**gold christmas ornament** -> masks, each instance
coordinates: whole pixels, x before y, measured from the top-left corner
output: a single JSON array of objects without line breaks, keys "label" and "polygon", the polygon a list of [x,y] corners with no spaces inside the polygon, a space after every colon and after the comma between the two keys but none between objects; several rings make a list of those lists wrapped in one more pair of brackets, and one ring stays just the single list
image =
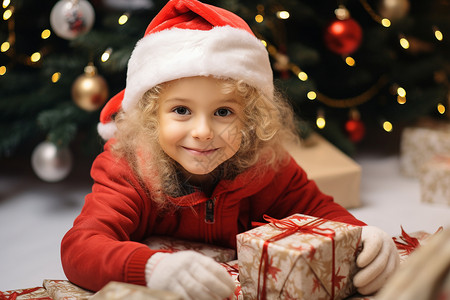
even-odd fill
[{"label": "gold christmas ornament", "polygon": [[80,75],[75,81],[72,86],[72,98],[75,103],[82,109],[88,111],[94,111],[99,109],[105,103],[108,98],[108,87],[106,82],[104,78],[97,74],[97,68],[91,63],[84,68],[84,74]]},{"label": "gold christmas ornament", "polygon": [[400,19],[404,17],[408,14],[410,8],[410,4],[409,0],[382,0],[379,4],[379,11],[381,15],[385,18],[392,20],[396,20]]}]

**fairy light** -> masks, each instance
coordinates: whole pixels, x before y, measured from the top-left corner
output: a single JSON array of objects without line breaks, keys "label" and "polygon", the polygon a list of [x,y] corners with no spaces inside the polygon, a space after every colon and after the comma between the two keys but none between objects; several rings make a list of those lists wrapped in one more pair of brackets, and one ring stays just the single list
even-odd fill
[{"label": "fairy light", "polygon": [[445,106],[441,103],[440,102],[437,106],[437,109],[440,114],[444,114],[446,111],[446,110]]},{"label": "fairy light", "polygon": [[305,72],[301,71],[302,72],[299,72],[297,76],[298,76],[298,78],[302,81],[306,81],[308,78],[308,76]]},{"label": "fairy light", "polygon": [[3,14],[3,18],[5,21],[9,19],[10,17],[11,19],[12,13],[13,13],[11,9],[7,9]]},{"label": "fairy light", "polygon": [[443,33],[435,26],[433,26],[433,29],[435,37],[438,41],[442,41],[443,39]]},{"label": "fairy light", "polygon": [[41,34],[41,38],[44,39],[44,40],[49,38],[51,34],[51,31],[48,29],[44,29],[46,30],[43,30]]},{"label": "fairy light", "polygon": [[406,90],[404,88],[400,87],[399,88],[398,86],[397,91],[398,96],[405,97],[406,97]]},{"label": "fairy light", "polygon": [[3,8],[7,8],[10,4],[10,0],[4,0],[2,4]]},{"label": "fairy light", "polygon": [[1,47],[0,45],[0,50],[1,52],[5,52],[9,50],[10,48],[10,43],[6,41],[7,42],[2,43]]},{"label": "fairy light", "polygon": [[268,44],[267,43],[265,40],[260,40],[261,42],[264,46],[265,47],[267,47]]},{"label": "fairy light", "polygon": [[393,130],[393,126],[392,123],[388,121],[384,121],[382,125],[383,129],[387,132],[391,132]]},{"label": "fairy light", "polygon": [[1,76],[5,75],[7,70],[5,66],[0,66],[0,76]]},{"label": "fairy light", "polygon": [[381,21],[381,25],[387,28],[391,26],[391,21],[389,19],[385,18],[384,17]]},{"label": "fairy light", "polygon": [[345,60],[346,64],[352,67],[355,65],[355,61],[354,58],[353,58],[350,56],[346,57]]},{"label": "fairy light", "polygon": [[315,100],[317,96],[316,92],[312,91],[309,91],[307,94],[307,98],[310,100]]},{"label": "fairy light", "polygon": [[60,72],[57,72],[53,73],[51,77],[51,81],[54,83],[56,83],[60,80],[61,76],[61,73]]},{"label": "fairy light", "polygon": [[316,124],[319,129],[323,129],[326,125],[326,121],[324,117],[322,116],[318,116],[316,120]]},{"label": "fairy light", "polygon": [[406,103],[406,97],[405,97],[398,95],[397,98],[397,102],[402,105]]},{"label": "fairy light", "polygon": [[265,20],[264,19],[263,15],[259,14],[255,16],[255,20],[257,23],[261,23]]},{"label": "fairy light", "polygon": [[112,52],[112,48],[107,48],[103,54],[102,53],[101,60],[103,62],[107,62],[105,61],[109,60],[110,56]]},{"label": "fairy light", "polygon": [[127,24],[127,22],[129,18],[129,14],[127,13],[125,13],[121,15],[118,20],[119,25],[124,25],[126,22]]},{"label": "fairy light", "polygon": [[36,52],[32,54],[30,58],[31,62],[35,63],[39,61],[41,58],[41,54],[38,52]]},{"label": "fairy light", "polygon": [[405,37],[401,37],[403,38],[400,38],[400,44],[404,49],[408,49],[410,45],[409,46],[409,42]]},{"label": "fairy light", "polygon": [[283,19],[284,20],[289,18],[290,16],[289,12],[287,11],[278,11],[276,14],[276,15],[279,19]]}]

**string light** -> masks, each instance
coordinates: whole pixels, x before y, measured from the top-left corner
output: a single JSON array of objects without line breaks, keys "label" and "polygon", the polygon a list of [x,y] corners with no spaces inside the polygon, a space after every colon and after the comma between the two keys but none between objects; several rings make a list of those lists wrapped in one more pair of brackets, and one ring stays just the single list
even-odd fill
[{"label": "string light", "polygon": [[345,60],[346,64],[350,66],[354,66],[355,64],[355,60],[350,56],[346,57]]},{"label": "string light", "polygon": [[307,98],[310,100],[315,100],[317,96],[317,94],[313,91],[309,91],[307,94]]},{"label": "string light", "polygon": [[400,40],[400,44],[404,49],[408,49],[410,45],[409,46],[409,42],[405,37],[401,37]]},{"label": "string light", "polygon": [[264,19],[263,15],[259,14],[255,16],[255,20],[257,23],[261,23],[265,20]]},{"label": "string light", "polygon": [[382,26],[386,27],[387,28],[391,26],[391,21],[389,19],[385,18],[384,17],[381,21]]},{"label": "string light", "polygon": [[103,54],[102,53],[101,60],[103,62],[105,62],[109,59],[112,52],[112,48],[107,48]]},{"label": "string light", "polygon": [[437,109],[440,114],[444,114],[446,111],[446,110],[445,106],[441,103],[440,102],[437,106]]},{"label": "string light", "polygon": [[289,18],[290,16],[289,12],[287,11],[278,11],[276,14],[276,15],[279,19],[283,19],[284,20]]},{"label": "string light", "polygon": [[391,132],[393,130],[393,126],[392,123],[388,121],[384,121],[382,125],[383,129],[387,132]]},{"label": "string light", "polygon": [[38,52],[36,52],[32,54],[30,58],[31,62],[35,63],[39,61],[41,58],[41,54]]},{"label": "string light", "polygon": [[9,20],[7,19],[11,18],[13,12],[12,9],[7,9],[3,14],[3,19],[5,20]]},{"label": "string light", "polygon": [[127,24],[127,22],[129,18],[129,13],[125,13],[121,15],[118,20],[119,25],[124,25],[126,22]]},{"label": "string light", "polygon": [[6,72],[7,70],[5,66],[0,66],[0,76],[3,76]]},{"label": "string light", "polygon": [[9,6],[10,2],[10,0],[4,0],[2,6],[4,7],[2,8],[7,8]]},{"label": "string light", "polygon": [[406,103],[406,97],[405,97],[398,95],[397,98],[397,102],[402,105]]},{"label": "string light", "polygon": [[319,129],[323,129],[326,125],[326,121],[325,119],[323,110],[322,109],[318,111],[318,115],[316,119],[316,125]]},{"label": "string light", "polygon": [[265,46],[263,47],[267,47],[267,45],[268,45],[266,41],[261,39],[261,41],[260,39],[261,43]]},{"label": "string light", "polygon": [[1,52],[5,52],[9,50],[10,48],[10,43],[6,41],[7,42],[2,43],[1,47],[0,45],[0,50]]},{"label": "string light", "polygon": [[52,32],[48,29],[46,29],[42,31],[41,36],[42,39],[46,39],[50,37],[51,33]]},{"label": "string light", "polygon": [[56,72],[51,76],[51,80],[53,83],[57,83],[59,81],[61,77],[61,73],[60,72]]},{"label": "string light", "polygon": [[406,95],[406,90],[404,88],[400,87],[398,87],[397,90],[397,94],[402,97],[405,97]]},{"label": "string light", "polygon": [[435,26],[433,26],[433,29],[435,37],[438,41],[442,41],[443,39],[443,33]]},{"label": "string light", "polygon": [[301,71],[300,71],[297,76],[298,76],[298,78],[302,81],[306,81],[308,78],[308,76],[305,72]]}]

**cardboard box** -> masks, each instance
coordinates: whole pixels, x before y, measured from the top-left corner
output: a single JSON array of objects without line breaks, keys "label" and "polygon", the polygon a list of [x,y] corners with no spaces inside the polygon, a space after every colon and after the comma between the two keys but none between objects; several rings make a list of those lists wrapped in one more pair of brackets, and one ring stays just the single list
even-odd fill
[{"label": "cardboard box", "polygon": [[237,235],[237,242],[239,269],[239,279],[244,299],[343,299],[354,293],[355,289],[352,282],[353,275],[357,272],[356,259],[360,244],[361,227],[298,214],[296,214],[279,221],[258,227],[241,234]]},{"label": "cardboard box", "polygon": [[307,173],[309,178],[315,181],[320,190],[324,193],[333,197],[336,202],[346,208],[352,208],[360,206],[361,166],[333,145],[318,134],[313,134],[308,140],[308,145],[298,146],[286,145],[286,148],[297,162]]}]

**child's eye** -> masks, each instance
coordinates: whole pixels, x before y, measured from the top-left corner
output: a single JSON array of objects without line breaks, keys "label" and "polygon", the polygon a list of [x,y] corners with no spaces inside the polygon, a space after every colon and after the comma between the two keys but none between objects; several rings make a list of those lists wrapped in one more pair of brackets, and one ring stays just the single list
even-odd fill
[{"label": "child's eye", "polygon": [[173,109],[173,113],[174,112],[177,114],[183,115],[187,115],[191,113],[190,112],[186,107],[180,106],[181,107],[177,107]]},{"label": "child's eye", "polygon": [[232,115],[232,111],[226,108],[221,108],[217,110],[215,114],[216,115],[221,117],[225,117],[230,115],[231,113]]}]

